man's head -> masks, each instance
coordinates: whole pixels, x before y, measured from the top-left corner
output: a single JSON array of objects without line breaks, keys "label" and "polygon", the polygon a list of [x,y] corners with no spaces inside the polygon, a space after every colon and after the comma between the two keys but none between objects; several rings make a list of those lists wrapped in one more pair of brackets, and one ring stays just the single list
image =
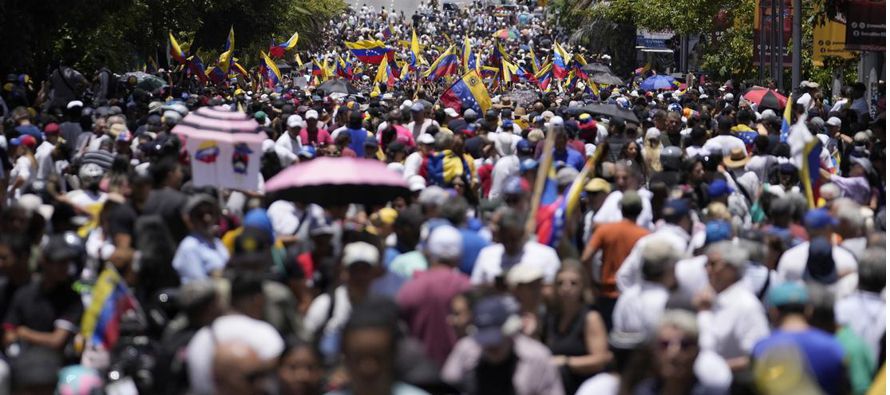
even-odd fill
[{"label": "man's head", "polygon": [[182,211],[185,221],[189,226],[192,232],[196,233],[205,238],[211,238],[215,237],[219,224],[220,210],[216,199],[207,194],[199,193],[189,198],[186,203]]},{"label": "man's head", "polygon": [[392,386],[395,380],[395,361],[396,351],[399,339],[399,331],[397,325],[398,310],[392,301],[381,299],[371,299],[354,307],[349,319],[344,327],[341,337],[341,350],[347,371],[350,377],[352,388],[357,388],[369,394],[388,394],[392,392]]},{"label": "man's head", "polygon": [[617,190],[622,191],[635,190],[639,188],[639,179],[637,174],[632,171],[632,169],[623,163],[617,163],[614,168],[614,181]]},{"label": "man's head", "polygon": [[380,253],[377,247],[366,242],[360,241],[348,244],[344,247],[343,252],[342,262],[347,272],[347,286],[356,290],[362,291],[366,291],[377,275],[377,269],[379,265]]},{"label": "man's head", "polygon": [[696,317],[693,313],[681,310],[667,310],[664,314],[655,337],[654,352],[654,360],[658,375],[662,379],[687,380],[693,380],[695,375],[693,367],[699,352],[698,339],[699,334]]},{"label": "man's head", "polygon": [[259,273],[245,272],[240,272],[231,280],[230,299],[231,305],[235,310],[252,318],[260,320],[263,319],[263,311],[266,300],[263,291],[263,281]]},{"label": "man's head", "polygon": [[424,106],[420,101],[417,101],[412,104],[411,108],[411,112],[412,118],[416,123],[420,123],[424,122],[426,118],[426,114]]},{"label": "man's head", "polygon": [[498,242],[504,245],[505,253],[512,256],[518,254],[522,249],[526,241],[525,224],[525,217],[521,212],[511,209],[506,209],[501,212],[497,222],[496,238]]},{"label": "man's head", "polygon": [[418,209],[414,208],[408,208],[400,212],[396,218],[393,225],[394,232],[400,245],[406,248],[414,248],[420,242],[420,228],[423,221],[423,217]]},{"label": "man's head", "polygon": [[636,223],[637,218],[642,211],[642,200],[638,193],[632,189],[623,193],[620,203],[623,218]]},{"label": "man's head", "polygon": [[658,236],[654,236],[648,239],[641,251],[642,261],[642,271],[643,279],[650,282],[659,283],[669,289],[675,288],[676,284],[676,280],[674,276],[674,266],[680,256],[680,252],[676,250],[672,243],[663,237]]},{"label": "man's head", "polygon": [[657,110],[652,116],[652,121],[655,127],[662,131],[667,130],[667,113],[663,110]]},{"label": "man's head", "polygon": [[787,282],[782,284],[779,284],[770,289],[767,295],[767,305],[769,308],[769,317],[775,326],[781,326],[784,320],[792,316],[808,316],[811,312],[808,293],[806,286],[800,283],[794,282]]},{"label": "man's head", "polygon": [[599,210],[608,195],[611,191],[611,185],[605,180],[601,178],[594,178],[585,185],[584,189],[587,194],[587,203],[589,207],[595,210]]},{"label": "man's head", "polygon": [[426,242],[426,255],[431,264],[442,264],[453,267],[459,263],[462,253],[462,237],[459,231],[455,228],[449,225],[440,225],[431,232]]},{"label": "man's head", "polygon": [[884,248],[878,247],[869,247],[863,254],[859,262],[858,271],[859,280],[858,287],[864,291],[876,293],[880,293],[886,286],[886,262],[885,258],[886,254]]},{"label": "man's head", "polygon": [[830,237],[838,223],[828,210],[823,208],[809,210],[804,217],[804,224],[811,239],[818,237]]},{"label": "man's head", "polygon": [[478,301],[473,308],[473,326],[475,330],[473,338],[482,349],[482,359],[490,363],[500,363],[509,357],[513,344],[512,338],[518,333],[521,327],[521,319],[513,312],[513,308],[503,296],[496,295],[484,298]]},{"label": "man's head", "polygon": [[682,126],[682,121],[680,113],[672,111],[667,114],[666,119],[666,131],[668,134],[675,135],[680,133]]},{"label": "man's head", "polygon": [[218,394],[261,394],[274,392],[275,383],[274,368],[274,361],[263,361],[255,350],[246,343],[238,341],[227,341],[216,345],[212,363],[213,380]]},{"label": "man's head", "polygon": [[708,259],[706,266],[711,286],[717,293],[721,292],[739,280],[745,272],[748,264],[748,253],[746,249],[740,248],[731,241],[722,241],[709,245],[706,252]]},{"label": "man's head", "polygon": [[153,163],[152,162],[149,168],[149,172],[151,175],[155,188],[159,188],[167,186],[178,189],[182,182],[183,176],[181,167],[177,159],[171,156],[166,156]]},{"label": "man's head", "polygon": [[680,227],[690,234],[692,230],[692,220],[690,216],[690,211],[689,202],[685,199],[680,198],[668,200],[665,204],[662,211],[662,216],[666,222]]}]

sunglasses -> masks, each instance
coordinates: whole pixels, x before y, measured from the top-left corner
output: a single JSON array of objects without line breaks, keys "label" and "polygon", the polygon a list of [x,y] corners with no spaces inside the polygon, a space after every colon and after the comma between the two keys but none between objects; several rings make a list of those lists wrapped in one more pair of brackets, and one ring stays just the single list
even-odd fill
[{"label": "sunglasses", "polygon": [[666,350],[672,347],[676,346],[683,350],[687,350],[698,345],[697,341],[687,338],[680,339],[659,339],[658,344],[661,350]]}]

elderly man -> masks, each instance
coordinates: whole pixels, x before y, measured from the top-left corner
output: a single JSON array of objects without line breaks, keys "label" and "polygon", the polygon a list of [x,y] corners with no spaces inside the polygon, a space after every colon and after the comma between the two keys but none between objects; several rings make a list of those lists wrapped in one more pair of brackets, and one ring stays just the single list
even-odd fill
[{"label": "elderly man", "polygon": [[734,372],[739,372],[748,368],[752,351],[757,341],[769,335],[769,329],[763,305],[742,279],[748,267],[748,252],[729,241],[723,241],[714,244],[707,249],[708,258],[707,267],[709,281],[714,293],[706,292],[698,295],[693,302],[698,311],[698,321],[701,332],[700,343],[702,348],[714,351],[722,357]]},{"label": "elderly man", "polygon": [[680,255],[671,242],[661,237],[656,236],[647,242],[641,253],[642,259],[642,282],[624,291],[618,299],[614,309],[613,318],[613,330],[615,334],[630,335],[637,335],[640,339],[644,339],[655,334],[663,313],[671,291],[677,287],[674,267]]},{"label": "elderly man", "polygon": [[780,281],[798,281],[809,279],[820,282],[826,285],[834,285],[841,283],[834,290],[837,296],[842,296],[855,286],[855,281],[851,287],[848,281],[838,282],[842,277],[856,272],[857,268],[856,258],[847,250],[841,247],[832,245],[831,240],[834,228],[838,225],[837,220],[825,209],[812,209],[805,215],[804,222],[810,241],[803,242],[785,251],[779,261],[776,269]]}]

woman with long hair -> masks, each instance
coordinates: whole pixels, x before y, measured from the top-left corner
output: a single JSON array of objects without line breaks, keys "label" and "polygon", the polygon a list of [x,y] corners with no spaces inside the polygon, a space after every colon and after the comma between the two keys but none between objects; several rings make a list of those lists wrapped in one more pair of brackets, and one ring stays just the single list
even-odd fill
[{"label": "woman with long hair", "polygon": [[623,146],[621,151],[619,154],[619,161],[625,164],[635,173],[642,174],[642,179],[648,179],[649,171],[643,159],[640,146],[635,141],[630,140]]},{"label": "woman with long hair", "polygon": [[588,378],[604,369],[613,358],[608,345],[608,334],[603,320],[598,312],[590,308],[592,296],[588,276],[579,262],[572,260],[566,260],[556,275],[555,302],[545,320],[544,341],[553,354],[552,361],[560,370],[566,394],[574,394],[582,382]]}]

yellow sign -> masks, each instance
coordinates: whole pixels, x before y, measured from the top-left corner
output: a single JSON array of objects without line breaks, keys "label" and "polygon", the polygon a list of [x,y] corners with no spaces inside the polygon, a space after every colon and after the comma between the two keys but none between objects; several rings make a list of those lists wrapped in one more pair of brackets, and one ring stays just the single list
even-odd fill
[{"label": "yellow sign", "polygon": [[827,23],[823,24],[817,23],[814,29],[813,46],[813,63],[817,66],[824,66],[824,59],[827,57],[838,57],[844,59],[852,59],[857,56],[854,52],[845,50],[846,34],[846,27],[844,23],[838,22],[830,19]]}]

